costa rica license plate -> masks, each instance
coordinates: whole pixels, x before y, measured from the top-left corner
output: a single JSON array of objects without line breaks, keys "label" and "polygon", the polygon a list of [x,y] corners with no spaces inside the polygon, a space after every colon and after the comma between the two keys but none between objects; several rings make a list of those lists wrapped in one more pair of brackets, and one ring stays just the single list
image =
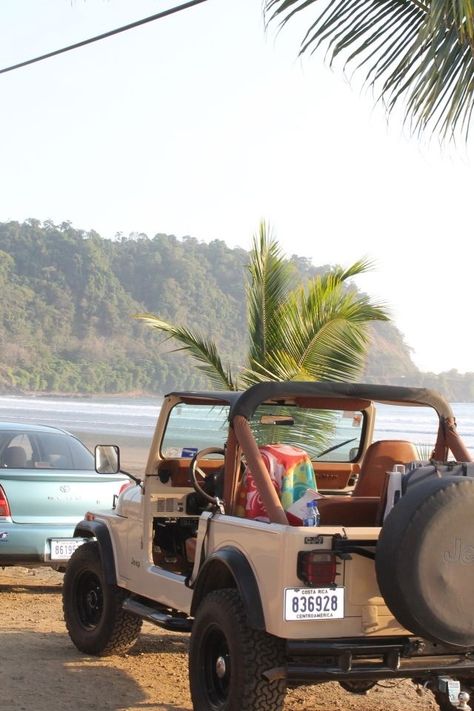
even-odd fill
[{"label": "costa rica license plate", "polygon": [[285,621],[300,620],[339,619],[344,618],[344,587],[332,588],[286,588],[284,605],[285,607]]},{"label": "costa rica license plate", "polygon": [[76,549],[85,542],[86,539],[80,538],[58,538],[56,539],[50,539],[50,556],[51,560],[68,560]]}]

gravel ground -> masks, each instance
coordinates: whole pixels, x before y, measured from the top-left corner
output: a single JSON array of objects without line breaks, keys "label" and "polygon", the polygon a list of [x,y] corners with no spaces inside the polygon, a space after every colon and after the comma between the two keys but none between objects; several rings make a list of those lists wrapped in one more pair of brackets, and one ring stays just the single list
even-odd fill
[{"label": "gravel ground", "polygon": [[[0,640],[1,659],[0,668],[0,710],[5,711],[70,711],[78,708],[122,711],[191,711],[187,674],[188,636],[166,632],[145,622],[138,644],[127,655],[102,658],[88,657],[78,652],[69,640],[62,617],[61,598],[62,575],[46,568],[33,570],[10,568],[0,570],[0,601],[1,617]],[[366,695],[358,696],[347,693],[335,683],[308,686],[289,690],[284,711],[433,711],[438,708],[429,692],[419,694],[411,682],[401,681],[377,686]]]}]

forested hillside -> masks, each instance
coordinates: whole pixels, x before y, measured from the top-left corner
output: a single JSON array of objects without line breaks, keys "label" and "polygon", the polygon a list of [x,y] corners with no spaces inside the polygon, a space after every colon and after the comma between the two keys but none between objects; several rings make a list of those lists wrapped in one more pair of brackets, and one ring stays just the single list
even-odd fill
[{"label": "forested hillside", "polygon": [[[123,392],[161,393],[177,388],[202,388],[208,385],[187,356],[167,353],[173,345],[163,343],[156,333],[132,317],[138,312],[151,311],[172,322],[196,329],[214,339],[225,356],[238,366],[246,347],[244,279],[248,255],[243,249],[229,249],[222,240],[204,244],[193,238],[159,234],[152,238],[140,234],[107,241],[94,232],[87,233],[72,228],[68,222],[58,225],[29,220],[24,223],[0,223],[0,391],[8,392],[118,393]],[[419,373],[411,361],[409,349],[394,325],[382,323],[375,325],[364,380],[436,385],[436,377]],[[470,377],[454,373],[446,374],[443,387],[455,389],[447,395],[456,400],[474,399],[474,377],[469,390]],[[303,280],[328,267],[315,267],[305,258],[291,257],[295,270]]]}]

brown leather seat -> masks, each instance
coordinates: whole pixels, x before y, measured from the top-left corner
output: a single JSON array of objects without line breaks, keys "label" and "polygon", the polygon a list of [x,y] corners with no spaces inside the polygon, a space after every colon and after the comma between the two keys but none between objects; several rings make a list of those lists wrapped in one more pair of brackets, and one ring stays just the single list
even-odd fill
[{"label": "brown leather seat", "polygon": [[318,505],[321,517],[321,525],[370,526],[381,525],[386,488],[387,472],[392,470],[395,464],[406,464],[417,459],[418,455],[415,446],[410,442],[402,440],[381,440],[371,444],[367,450],[362,463],[360,474],[352,495],[348,497],[340,496],[327,497],[319,500]]},{"label": "brown leather seat", "polygon": [[381,440],[371,444],[367,450],[363,460],[359,476],[353,492],[353,496],[381,496],[384,490],[386,476],[386,472],[391,471],[395,464],[407,464],[418,459],[418,454],[415,445],[409,441],[399,440]]}]

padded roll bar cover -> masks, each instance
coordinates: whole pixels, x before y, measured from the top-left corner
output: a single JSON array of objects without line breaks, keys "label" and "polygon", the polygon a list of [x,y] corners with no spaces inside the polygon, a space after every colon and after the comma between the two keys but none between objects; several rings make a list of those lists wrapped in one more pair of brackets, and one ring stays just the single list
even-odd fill
[{"label": "padded roll bar cover", "polygon": [[424,405],[434,408],[440,417],[453,418],[453,412],[448,402],[438,392],[423,388],[382,385],[327,382],[305,382],[297,381],[281,382],[269,381],[254,385],[241,394],[239,398],[232,402],[229,418],[232,423],[239,414],[249,421],[254,413],[257,406],[265,401],[275,401],[303,397],[319,397],[350,398],[361,399],[378,402],[394,402]]},{"label": "padded roll bar cover", "polygon": [[288,520],[284,511],[277,493],[274,487],[270,476],[254,438],[247,420],[242,416],[237,416],[234,420],[234,430],[240,445],[246,457],[249,466],[252,472],[256,485],[264,506],[267,512],[270,522],[288,525]]}]

